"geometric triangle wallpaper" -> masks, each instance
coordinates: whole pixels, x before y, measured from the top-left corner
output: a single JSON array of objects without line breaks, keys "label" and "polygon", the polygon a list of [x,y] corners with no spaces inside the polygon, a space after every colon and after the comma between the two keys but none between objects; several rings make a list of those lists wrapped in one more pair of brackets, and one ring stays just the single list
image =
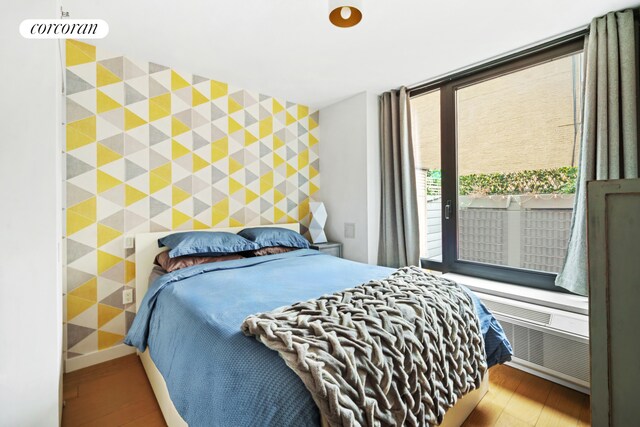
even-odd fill
[{"label": "geometric triangle wallpaper", "polygon": [[304,233],[309,222],[309,203],[319,188],[318,111],[310,112],[308,107],[232,87],[224,83],[172,69],[162,65],[137,61],[78,41],[66,40],[66,184],[65,188],[66,240],[66,357],[70,358],[111,347],[121,342],[135,314],[135,304],[122,305],[122,289],[134,286],[134,252],[123,245],[124,236],[142,232],[295,222],[301,222]]}]

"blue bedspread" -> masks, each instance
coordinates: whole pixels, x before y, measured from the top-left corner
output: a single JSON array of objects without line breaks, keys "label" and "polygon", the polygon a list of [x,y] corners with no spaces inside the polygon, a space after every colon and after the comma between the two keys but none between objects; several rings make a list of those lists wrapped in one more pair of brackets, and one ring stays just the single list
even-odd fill
[{"label": "blue bedspread", "polygon": [[[386,278],[393,269],[356,263],[310,250],[298,250],[288,253],[199,265],[164,275],[152,283],[124,342],[143,351],[148,347],[153,360],[165,379],[173,402],[184,420],[191,426],[306,426],[319,425],[319,412],[304,384],[276,353],[254,339],[239,332],[242,321],[249,315],[317,297],[376,279]],[[509,360],[511,349],[498,322],[470,291],[481,321],[489,365]]]}]

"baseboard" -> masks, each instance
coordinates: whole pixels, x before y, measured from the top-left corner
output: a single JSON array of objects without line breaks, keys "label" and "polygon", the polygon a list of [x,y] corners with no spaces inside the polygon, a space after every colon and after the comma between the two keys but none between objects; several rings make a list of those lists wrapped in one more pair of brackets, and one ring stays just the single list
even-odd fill
[{"label": "baseboard", "polygon": [[70,372],[90,366],[135,353],[136,349],[133,347],[122,344],[118,344],[118,345],[102,350],[68,359],[65,362],[65,372]]}]

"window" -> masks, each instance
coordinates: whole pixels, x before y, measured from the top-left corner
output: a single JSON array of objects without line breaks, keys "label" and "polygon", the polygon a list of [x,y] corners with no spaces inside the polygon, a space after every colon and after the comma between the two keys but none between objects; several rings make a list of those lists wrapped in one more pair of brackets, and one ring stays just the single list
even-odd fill
[{"label": "window", "polygon": [[421,236],[421,256],[424,267],[478,276],[525,285],[557,290],[553,285],[556,273],[562,268],[566,254],[575,191],[581,124],[582,60],[582,40],[573,40],[507,61],[495,66],[414,91],[411,100]]}]

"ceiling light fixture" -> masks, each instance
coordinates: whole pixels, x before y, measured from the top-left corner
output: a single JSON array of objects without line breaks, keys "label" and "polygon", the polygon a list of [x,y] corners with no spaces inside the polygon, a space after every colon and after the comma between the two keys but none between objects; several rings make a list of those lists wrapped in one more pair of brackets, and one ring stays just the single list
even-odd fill
[{"label": "ceiling light fixture", "polygon": [[352,27],[358,24],[362,19],[362,0],[329,0],[329,19],[334,26],[344,28]]}]

